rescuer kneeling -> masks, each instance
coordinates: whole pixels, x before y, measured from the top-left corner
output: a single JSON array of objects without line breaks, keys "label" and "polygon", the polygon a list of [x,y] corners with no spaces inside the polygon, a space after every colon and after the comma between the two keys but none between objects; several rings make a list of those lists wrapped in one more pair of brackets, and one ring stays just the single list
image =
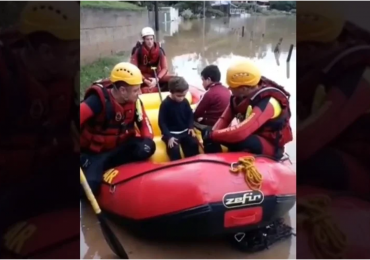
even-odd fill
[{"label": "rescuer kneeling", "polygon": [[[91,188],[94,192],[98,191],[101,184],[103,173],[109,169],[130,162],[147,160],[154,154],[155,150],[152,128],[145,112],[144,107],[141,101],[138,97],[140,92],[140,86],[142,83],[142,75],[139,69],[134,65],[130,63],[123,62],[116,65],[111,72],[110,79],[95,82],[86,92],[84,99],[80,107],[80,121],[81,135],[80,139],[81,153],[81,165]],[[140,136],[136,136],[135,123],[140,131]]]},{"label": "rescuer kneeling", "polygon": [[[207,128],[202,131],[203,140],[206,153],[214,153],[221,152],[221,144],[227,147],[230,152],[243,151],[270,156],[280,159],[284,153],[284,145],[293,140],[290,124],[291,112],[290,114],[289,100],[290,94],[283,87],[272,81],[262,76],[260,71],[254,64],[249,61],[241,61],[230,66],[227,71],[227,83],[232,93],[229,105],[224,112],[213,128]],[[236,124],[231,124],[234,118],[239,122]]]}]

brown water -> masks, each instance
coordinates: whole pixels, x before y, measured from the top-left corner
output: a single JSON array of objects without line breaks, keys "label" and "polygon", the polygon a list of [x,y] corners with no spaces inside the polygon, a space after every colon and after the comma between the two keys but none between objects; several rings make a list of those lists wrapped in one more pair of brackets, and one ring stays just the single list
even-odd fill
[{"label": "brown water", "polygon": [[[286,61],[290,44],[295,44],[296,32],[295,16],[285,17],[260,17],[212,19],[180,22],[172,22],[162,26],[158,38],[162,41],[162,45],[165,50],[170,67],[170,71],[186,78],[189,83],[193,85],[201,86],[200,71],[208,64],[217,64],[222,72],[222,82],[225,83],[225,75],[227,67],[234,61],[247,58],[255,61],[261,69],[264,75],[284,86],[292,94],[291,101],[291,111],[296,111],[296,70],[296,56],[294,48],[289,66]],[[112,224],[112,228],[119,238],[131,258],[172,258],[177,259],[206,258],[232,258],[237,259],[250,258],[273,259],[296,258],[296,242],[294,237],[274,245],[270,249],[254,254],[248,254],[237,251],[226,242],[222,240],[187,243],[168,243],[140,240],[128,234],[123,228]],[[105,242],[96,219],[89,205],[83,205],[81,209],[81,258],[115,258]],[[286,223],[295,228],[296,224],[296,212],[295,207],[286,215]],[[296,150],[295,140],[287,146],[287,151],[294,163]],[[283,38],[278,58],[273,51],[280,38]],[[296,124],[296,115],[293,113],[292,124],[294,129]],[[244,37],[240,36],[244,25]],[[289,69],[289,79],[287,74]]]}]

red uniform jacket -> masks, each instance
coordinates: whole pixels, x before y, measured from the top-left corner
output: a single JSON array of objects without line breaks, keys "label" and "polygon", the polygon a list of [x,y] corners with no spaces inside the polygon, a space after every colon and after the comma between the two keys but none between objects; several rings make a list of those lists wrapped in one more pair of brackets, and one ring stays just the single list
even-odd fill
[{"label": "red uniform jacket", "polygon": [[[250,97],[238,101],[234,96],[231,97],[230,104],[214,127],[214,130],[211,135],[212,140],[222,143],[234,143],[242,141],[249,137],[253,133],[265,138],[278,148],[283,148],[286,143],[290,142],[293,138],[290,122],[291,113],[290,112],[289,100],[290,94],[284,90],[285,89],[274,82],[263,77],[262,80],[262,87]],[[261,106],[263,99],[274,97],[280,104],[282,108],[282,112],[277,118],[273,118],[274,114],[274,107],[269,103],[265,106]],[[229,126],[234,118],[239,119],[240,123],[233,126]],[[251,114],[247,116],[247,110],[250,105],[252,108]]]},{"label": "red uniform jacket", "polygon": [[142,43],[138,42],[132,51],[131,56],[131,63],[135,65],[139,68],[143,75],[143,77],[147,79],[151,77],[155,77],[152,67],[156,68],[157,75],[159,80],[163,78],[168,72],[168,68],[167,61],[164,50],[160,47],[158,43],[155,42],[153,48],[149,49]]}]

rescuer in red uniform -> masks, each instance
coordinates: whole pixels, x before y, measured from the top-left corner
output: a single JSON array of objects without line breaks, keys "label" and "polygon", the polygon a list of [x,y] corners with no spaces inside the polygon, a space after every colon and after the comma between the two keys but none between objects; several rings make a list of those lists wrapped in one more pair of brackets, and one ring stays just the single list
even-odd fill
[{"label": "rescuer in red uniform", "polygon": [[300,166],[300,173],[297,177],[298,183],[313,183],[322,187],[341,189],[350,189],[354,192],[368,196],[370,192],[370,137],[369,132],[370,118],[369,109],[370,87],[370,34],[350,22],[346,22],[329,2],[325,8],[325,3],[311,3],[301,2],[298,15],[302,17],[314,17],[317,21],[312,23],[297,19],[301,33],[297,33],[297,48],[299,48],[299,55],[297,93],[298,116],[297,133],[301,141],[297,147],[297,159]]},{"label": "rescuer in red uniform", "polygon": [[136,65],[140,70],[143,76],[143,84],[141,85],[141,89],[142,93],[158,92],[157,83],[158,83],[163,91],[168,91],[168,82],[171,77],[168,73],[168,68],[166,56],[164,50],[160,47],[159,43],[154,41],[155,34],[153,29],[149,27],[142,28],[141,35],[143,41],[142,43],[138,42],[132,51],[131,58],[131,63]]},{"label": "rescuer in red uniform", "polygon": [[[262,76],[258,68],[252,63],[248,61],[241,61],[230,66],[227,71],[227,83],[232,92],[232,96],[229,105],[224,112],[213,128],[207,128],[202,131],[203,139],[206,152],[221,152],[221,147],[217,144],[221,144],[228,147],[229,151],[248,151],[252,153],[272,156],[279,159],[283,156],[285,143],[292,141],[292,132],[289,121],[291,116],[289,104],[289,93],[276,83]],[[237,125],[229,126],[235,117],[239,122]]]},{"label": "rescuer in red uniform", "polygon": [[[96,82],[87,90],[83,101],[80,106],[80,124],[81,130],[80,143],[82,156],[81,157],[81,164],[91,188],[94,192],[98,191],[101,184],[103,172],[106,170],[125,163],[149,159],[155,153],[155,142],[152,140],[153,136],[152,128],[141,101],[138,97],[140,92],[140,86],[142,83],[142,75],[139,69],[134,65],[130,63],[123,62],[116,65],[111,72],[110,79]],[[136,137],[135,123],[140,131],[140,137]]]},{"label": "rescuer in red uniform", "polygon": [[[11,250],[18,249],[3,237],[9,227],[20,222],[26,223],[31,217],[36,218],[44,213],[52,211],[62,214],[66,206],[71,211],[76,210],[75,217],[80,213],[76,197],[79,191],[77,180],[78,148],[74,144],[78,126],[79,88],[78,82],[80,39],[80,14],[78,2],[27,2],[20,16],[18,32],[6,32],[0,35],[0,133],[0,210],[2,214],[0,224],[0,249],[5,241]],[[58,236],[56,231],[51,242],[51,236],[39,235],[30,239],[41,242],[36,246],[26,246],[28,251],[41,250],[57,243],[62,243],[67,237]],[[54,231],[50,216],[38,225],[34,229]],[[73,230],[70,218],[65,218],[66,233]],[[74,252],[61,252],[57,256],[68,257]],[[74,230],[75,236],[79,236],[79,230]],[[79,240],[75,239],[75,245],[79,246]],[[19,254],[25,252],[24,247]]]}]

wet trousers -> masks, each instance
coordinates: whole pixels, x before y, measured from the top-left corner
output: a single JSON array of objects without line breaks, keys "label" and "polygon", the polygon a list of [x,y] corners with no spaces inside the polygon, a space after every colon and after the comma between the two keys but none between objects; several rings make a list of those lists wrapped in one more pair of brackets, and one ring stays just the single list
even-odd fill
[{"label": "wet trousers", "polygon": [[229,152],[237,152],[244,151],[249,152],[255,154],[261,154],[279,159],[283,157],[283,153],[282,149],[276,152],[276,147],[270,142],[264,138],[260,136],[256,135],[251,135],[243,141],[236,143],[220,143],[208,142],[204,144],[205,153],[218,153],[222,152],[221,145],[226,146]]},{"label": "wet trousers", "polygon": [[[159,84],[161,89],[161,91],[169,91],[168,86],[168,82],[171,78],[173,76],[169,75],[167,75],[165,76],[159,80]],[[158,87],[156,86],[153,88],[149,88],[145,83],[141,85],[141,91],[143,94],[148,93],[158,93]],[[154,75],[152,76],[147,76],[150,77],[154,77]]]},{"label": "wet trousers", "polygon": [[[97,154],[86,151],[81,152],[80,163],[90,187],[94,194],[98,194],[102,180],[103,175],[105,171],[112,168],[126,163],[146,160],[150,158],[154,153],[156,148],[153,140],[148,138],[133,137],[123,144],[113,150],[102,153]],[[81,189],[81,195],[83,192]]]},{"label": "wet trousers", "polygon": [[161,139],[166,143],[167,150],[167,153],[171,161],[173,161],[181,159],[180,146],[181,145],[185,158],[191,157],[199,154],[199,149],[198,142],[196,137],[193,137],[186,132],[178,135],[174,135],[174,136],[177,140],[178,145],[173,146],[175,147],[169,148],[168,145],[168,140],[164,139],[165,138]]}]

